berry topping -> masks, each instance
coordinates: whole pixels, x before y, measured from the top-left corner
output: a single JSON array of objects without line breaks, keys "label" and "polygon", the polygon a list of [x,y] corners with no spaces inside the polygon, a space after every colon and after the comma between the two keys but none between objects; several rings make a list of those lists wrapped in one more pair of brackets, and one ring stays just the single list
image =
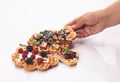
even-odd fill
[{"label": "berry topping", "polygon": [[61,33],[57,31],[56,34],[59,35]]},{"label": "berry topping", "polygon": [[48,41],[48,42],[52,42],[53,40],[53,38],[49,38]]},{"label": "berry topping", "polygon": [[27,58],[26,61],[27,64],[32,64],[33,62],[34,61],[30,58]]},{"label": "berry topping", "polygon": [[32,44],[36,44],[38,41],[36,40],[31,41],[34,43]]},{"label": "berry topping", "polygon": [[27,51],[32,52],[33,48],[32,46],[28,46],[26,47]]},{"label": "berry topping", "polygon": [[32,53],[32,54],[36,54],[35,55],[39,53],[37,52],[39,52],[37,48],[33,50]]},{"label": "berry topping", "polygon": [[45,35],[42,34],[40,34],[40,38],[41,38]]},{"label": "berry topping", "polygon": [[18,51],[18,53],[23,53],[23,49],[21,48],[19,48]]},{"label": "berry topping", "polygon": [[64,59],[69,59],[72,58],[67,55],[63,56],[66,58]]},{"label": "berry topping", "polygon": [[77,56],[75,54],[71,54],[71,58],[75,58]]},{"label": "berry topping", "polygon": [[65,41],[66,39],[66,34],[63,34],[63,37]]},{"label": "berry topping", "polygon": [[33,53],[30,58],[33,60],[35,59],[35,55]]},{"label": "berry topping", "polygon": [[66,59],[75,58],[76,56],[77,55],[72,52],[69,53],[68,52],[65,56]]},{"label": "berry topping", "polygon": [[22,56],[22,57],[24,60],[27,56],[28,55],[23,53]]},{"label": "berry topping", "polygon": [[37,63],[42,63],[43,59],[41,58],[37,58]]},{"label": "berry topping", "polygon": [[28,54],[28,51],[24,50],[26,51],[23,51],[23,54]]},{"label": "berry topping", "polygon": [[43,51],[41,53],[40,51],[40,55],[43,57],[46,57],[47,56],[47,52]]}]

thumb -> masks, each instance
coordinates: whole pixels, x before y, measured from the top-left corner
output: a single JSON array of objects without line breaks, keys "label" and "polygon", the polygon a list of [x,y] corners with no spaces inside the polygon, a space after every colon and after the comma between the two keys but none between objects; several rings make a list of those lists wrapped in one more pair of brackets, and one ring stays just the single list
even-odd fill
[{"label": "thumb", "polygon": [[78,22],[77,22],[73,25],[72,26],[73,30],[75,30],[75,31],[81,28],[85,25],[85,23],[83,19],[84,18],[80,18]]}]

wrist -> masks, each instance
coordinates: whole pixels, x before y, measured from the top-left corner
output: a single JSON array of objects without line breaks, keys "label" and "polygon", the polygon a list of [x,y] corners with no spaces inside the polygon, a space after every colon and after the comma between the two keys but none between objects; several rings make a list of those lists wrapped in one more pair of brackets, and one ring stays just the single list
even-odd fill
[{"label": "wrist", "polygon": [[106,21],[106,27],[110,27],[115,25],[120,24],[120,1],[118,1],[114,3],[103,10],[104,14],[104,16],[105,16],[107,20]]}]

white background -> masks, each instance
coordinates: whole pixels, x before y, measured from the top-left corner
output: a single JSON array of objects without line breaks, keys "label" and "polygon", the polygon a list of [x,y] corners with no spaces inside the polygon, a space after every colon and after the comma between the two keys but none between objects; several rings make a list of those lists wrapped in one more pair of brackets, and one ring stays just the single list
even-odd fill
[{"label": "white background", "polygon": [[107,29],[100,33],[90,37],[83,39],[76,39],[73,43],[74,47],[73,49],[79,52],[80,56],[77,66],[73,67],[69,67],[61,63],[56,67],[47,71],[43,72],[39,71],[30,72],[26,71],[21,68],[19,68],[15,67],[12,61],[11,56],[11,55],[19,45],[19,43],[21,43],[25,44],[32,34],[41,31],[45,29],[58,30],[64,26],[67,23],[76,17],[81,15],[87,12],[98,10],[106,7],[112,3],[116,1],[114,0],[0,0],[0,82],[36,82],[53,82],[57,81],[66,82],[120,82],[120,37],[119,39],[120,33],[120,25],[115,26],[112,28]]}]

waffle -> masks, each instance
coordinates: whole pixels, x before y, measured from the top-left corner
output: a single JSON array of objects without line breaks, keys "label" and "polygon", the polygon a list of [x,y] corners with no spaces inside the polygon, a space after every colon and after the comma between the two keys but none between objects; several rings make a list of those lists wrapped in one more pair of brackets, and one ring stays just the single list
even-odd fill
[{"label": "waffle", "polygon": [[59,31],[54,31],[46,30],[42,32],[33,34],[29,40],[28,39],[28,44],[36,48],[40,48],[41,50],[50,51],[48,52],[53,53],[60,52],[62,50],[67,49],[65,48],[70,48],[70,46],[72,42],[72,39],[73,41],[76,37],[76,34],[72,29],[70,26],[65,26],[64,28]]},{"label": "waffle", "polygon": [[[69,66],[73,66],[77,64],[78,58],[79,56],[77,52],[69,50],[66,50],[68,51],[64,53],[64,51],[62,52],[56,53],[55,56],[56,58],[65,64]],[[71,53],[72,53],[72,54],[71,55]],[[73,56],[73,54],[74,54],[74,55]]]},{"label": "waffle", "polygon": [[[18,48],[17,48],[15,53],[12,54],[12,57],[13,61],[17,67],[21,67],[25,69],[25,70],[32,71],[38,69],[36,70],[44,71],[49,69],[50,68],[58,65],[58,59],[57,59],[53,56],[48,53],[47,53],[46,57],[39,56],[38,52],[36,55],[35,53],[35,59],[31,60],[33,61],[31,63],[29,59],[29,62],[26,62],[28,58],[31,59],[32,59],[30,55],[31,54],[32,56],[33,52],[28,52],[27,56],[28,54],[28,57],[23,58],[24,51],[22,54],[21,52],[20,54],[19,49],[23,49],[21,50],[26,51],[26,48],[24,47],[20,47]],[[38,62],[37,58],[43,59],[42,60],[41,62]]]},{"label": "waffle", "polygon": [[72,41],[76,38],[76,34],[71,27],[72,26],[65,26],[64,28],[59,31],[44,30],[44,31],[37,33],[33,34],[29,39],[27,43],[28,43],[28,45],[24,45],[20,44],[20,47],[16,49],[15,53],[12,54],[12,59],[15,65],[15,66],[23,68],[26,70],[30,71],[37,70],[44,71],[49,69],[50,68],[57,66],[59,62],[60,61],[64,63],[69,66],[72,66],[77,64],[78,57],[78,53],[74,51],[68,49],[72,48],[71,47]]}]

